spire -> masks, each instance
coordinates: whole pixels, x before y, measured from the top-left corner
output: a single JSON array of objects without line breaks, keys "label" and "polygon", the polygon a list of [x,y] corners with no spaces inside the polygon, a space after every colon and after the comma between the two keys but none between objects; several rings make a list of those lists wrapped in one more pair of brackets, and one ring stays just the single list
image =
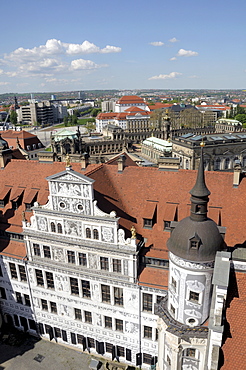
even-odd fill
[{"label": "spire", "polygon": [[190,192],[191,196],[191,212],[190,216],[192,220],[197,221],[203,221],[207,219],[207,205],[209,201],[208,195],[209,197],[210,193],[210,192],[207,187],[205,181],[204,169],[203,152],[204,143],[202,140],[201,145],[201,156],[198,170],[196,182],[194,186],[191,190]]},{"label": "spire", "polygon": [[207,187],[205,181],[204,169],[203,150],[204,144],[202,141],[201,146],[201,154],[199,166],[197,176],[196,182],[194,186],[190,192],[191,195],[196,197],[200,197],[209,196],[210,194],[210,192]]}]

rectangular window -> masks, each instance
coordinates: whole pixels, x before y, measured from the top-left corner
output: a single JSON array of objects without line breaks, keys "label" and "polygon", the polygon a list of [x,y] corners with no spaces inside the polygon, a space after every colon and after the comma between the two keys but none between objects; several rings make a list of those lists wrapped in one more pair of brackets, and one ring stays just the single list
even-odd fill
[{"label": "rectangular window", "polygon": [[123,306],[123,288],[120,288],[114,287],[114,304],[116,305]]},{"label": "rectangular window", "polygon": [[6,293],[5,288],[1,287],[0,288],[0,298],[5,299],[6,299]]},{"label": "rectangular window", "polygon": [[117,347],[117,356],[122,357],[126,356],[125,355],[125,351],[124,347],[118,346]]},{"label": "rectangular window", "polygon": [[54,284],[53,273],[49,272],[45,272],[46,276],[47,287],[51,289],[54,289]]},{"label": "rectangular window", "polygon": [[36,277],[37,285],[42,286],[44,286],[44,283],[42,270],[35,269]]},{"label": "rectangular window", "polygon": [[34,255],[39,256],[41,255],[40,250],[40,245],[35,243],[33,245]]},{"label": "rectangular window", "polygon": [[57,314],[57,307],[56,302],[50,302],[50,308],[51,312]]},{"label": "rectangular window", "polygon": [[190,357],[195,357],[196,353],[196,350],[193,348],[187,348],[185,351],[185,356]]},{"label": "rectangular window", "polygon": [[73,251],[67,251],[68,264],[69,263],[75,264],[75,252]]},{"label": "rectangular window", "polygon": [[83,297],[87,298],[91,298],[90,286],[90,282],[85,280],[82,280],[82,293]]},{"label": "rectangular window", "polygon": [[116,272],[121,273],[121,260],[117,259],[113,259],[113,272]]},{"label": "rectangular window", "polygon": [[61,329],[56,327],[54,327],[54,331],[55,337],[60,338],[61,336]]},{"label": "rectangular window", "polygon": [[78,320],[82,320],[82,316],[81,309],[75,308],[74,311],[75,315],[75,319]]},{"label": "rectangular window", "polygon": [[193,291],[190,291],[189,294],[189,300],[195,302],[199,302],[199,296],[200,294]]},{"label": "rectangular window", "polygon": [[144,326],[144,338],[151,339],[152,339],[152,327],[146,326]]},{"label": "rectangular window", "polygon": [[1,264],[0,266],[0,276],[2,277],[3,276]]},{"label": "rectangular window", "polygon": [[113,329],[112,328],[112,318],[107,316],[104,317],[105,328]]},{"label": "rectangular window", "polygon": [[92,323],[92,316],[91,312],[87,311],[84,311],[85,318],[85,322],[88,323]]},{"label": "rectangular window", "polygon": [[84,336],[79,334],[77,334],[77,340],[78,344],[79,344],[83,345],[84,341]]},{"label": "rectangular window", "polygon": [[143,293],[143,311],[152,312],[152,295],[147,293]]},{"label": "rectangular window", "polygon": [[115,319],[115,330],[118,331],[123,332],[123,320],[117,319]]},{"label": "rectangular window", "polygon": [[18,279],[18,277],[16,267],[14,263],[9,263],[10,270],[11,276],[13,279]]},{"label": "rectangular window", "polygon": [[70,278],[70,284],[71,290],[71,294],[78,295],[79,295],[78,279],[74,278]]},{"label": "rectangular window", "polygon": [[51,256],[50,247],[46,245],[43,246],[44,257],[47,258],[51,258]]},{"label": "rectangular window", "polygon": [[41,299],[41,302],[42,310],[48,311],[48,304],[47,300]]},{"label": "rectangular window", "polygon": [[21,265],[18,265],[20,277],[21,281],[27,281],[26,272],[25,270],[25,266]]},{"label": "rectangular window", "polygon": [[89,349],[90,348],[95,348],[95,340],[93,338],[87,337],[87,341]]},{"label": "rectangular window", "polygon": [[107,353],[112,353],[113,351],[113,344],[111,344],[106,342],[106,344],[105,348]]},{"label": "rectangular window", "polygon": [[65,330],[62,330],[62,337],[63,341],[67,342],[67,334]]},{"label": "rectangular window", "polygon": [[25,294],[24,295],[24,300],[25,304],[24,302],[25,305],[30,307],[31,306],[30,297],[29,295]]},{"label": "rectangular window", "polygon": [[19,292],[15,292],[16,298],[16,302],[22,304],[23,304],[22,299],[21,293]]},{"label": "rectangular window", "polygon": [[143,221],[143,226],[146,228],[152,228],[153,220],[152,219],[148,219],[144,218]]},{"label": "rectangular window", "polygon": [[170,231],[171,227],[171,221],[164,221],[164,230]]},{"label": "rectangular window", "polygon": [[143,353],[143,363],[145,363],[151,365],[152,359],[152,355]]},{"label": "rectangular window", "polygon": [[111,303],[110,290],[110,286],[106,285],[101,285],[101,286],[102,302],[107,303]]},{"label": "rectangular window", "polygon": [[83,266],[87,266],[87,257],[85,253],[78,253],[79,261],[79,265]]},{"label": "rectangular window", "polygon": [[159,335],[158,329],[155,329],[155,340],[158,341],[158,333]]},{"label": "rectangular window", "polygon": [[176,280],[172,277],[171,280],[171,285],[175,292],[176,292],[177,284]]},{"label": "rectangular window", "polygon": [[71,343],[76,345],[77,344],[76,337],[75,333],[70,332],[72,333],[70,333],[71,337]]},{"label": "rectangular window", "polygon": [[109,270],[109,267],[108,258],[104,257],[100,257],[100,266],[102,270]]}]

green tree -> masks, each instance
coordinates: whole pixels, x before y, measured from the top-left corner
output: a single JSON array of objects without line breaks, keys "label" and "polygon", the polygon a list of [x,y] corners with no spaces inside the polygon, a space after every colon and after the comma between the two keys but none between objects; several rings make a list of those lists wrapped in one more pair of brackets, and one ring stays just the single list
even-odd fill
[{"label": "green tree", "polygon": [[78,121],[77,115],[75,114],[73,114],[71,120],[72,125],[77,125]]},{"label": "green tree", "polygon": [[246,114],[238,114],[233,118],[241,122],[245,128],[246,122]]},{"label": "green tree", "polygon": [[101,113],[101,109],[99,108],[93,108],[91,112],[91,116],[94,117],[96,117],[97,116],[100,111]]},{"label": "green tree", "polygon": [[67,127],[68,125],[68,116],[65,116],[63,122],[64,122],[64,126]]},{"label": "green tree", "polygon": [[14,111],[11,111],[10,116],[10,122],[14,125],[18,124],[17,123],[17,115],[16,111],[12,110]]}]

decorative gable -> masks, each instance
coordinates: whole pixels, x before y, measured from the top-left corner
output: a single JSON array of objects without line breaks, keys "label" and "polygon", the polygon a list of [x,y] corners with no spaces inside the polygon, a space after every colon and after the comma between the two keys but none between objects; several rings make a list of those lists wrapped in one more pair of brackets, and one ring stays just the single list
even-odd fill
[{"label": "decorative gable", "polygon": [[50,197],[49,195],[50,202],[49,207],[55,211],[59,211],[77,213],[85,215],[93,215],[93,201],[94,197],[93,190],[93,180],[67,167],[66,171],[50,176],[47,179],[49,183]]}]

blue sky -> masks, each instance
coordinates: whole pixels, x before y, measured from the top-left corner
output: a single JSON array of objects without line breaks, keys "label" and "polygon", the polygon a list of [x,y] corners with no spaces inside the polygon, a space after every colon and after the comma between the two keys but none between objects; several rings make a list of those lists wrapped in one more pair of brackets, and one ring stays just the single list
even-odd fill
[{"label": "blue sky", "polygon": [[45,92],[72,90],[108,89],[246,89],[246,69],[245,24],[246,2],[239,0],[230,1],[226,0],[203,1],[197,0],[177,1],[157,0],[92,1],[76,0],[72,1],[56,0],[14,0],[1,4],[0,89],[0,93]]}]

